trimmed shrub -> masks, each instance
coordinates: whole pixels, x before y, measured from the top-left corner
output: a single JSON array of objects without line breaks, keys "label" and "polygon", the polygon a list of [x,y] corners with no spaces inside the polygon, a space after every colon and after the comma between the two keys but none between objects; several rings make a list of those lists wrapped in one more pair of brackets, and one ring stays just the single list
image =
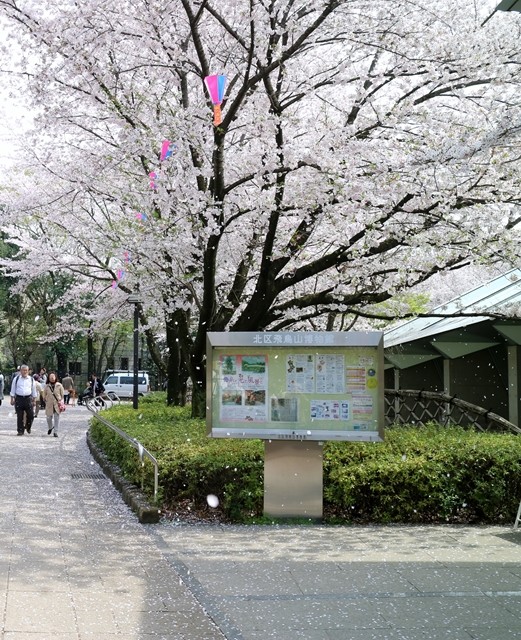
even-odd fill
[{"label": "trimmed shrub", "polygon": [[[161,507],[165,512],[176,511],[176,505],[189,503],[194,511],[208,511],[207,496],[212,493],[219,498],[219,514],[226,519],[237,521],[263,512],[263,444],[260,440],[211,439],[206,436],[206,427],[203,421],[191,419],[188,408],[166,407],[164,394],[149,394],[141,403],[138,412],[126,405],[117,406],[104,412],[103,416],[137,440],[158,459]],[[153,467],[146,461],[141,465],[137,451],[114,432],[93,418],[91,422],[91,437],[111,461],[119,467],[126,478],[142,486],[149,495],[153,495]]]},{"label": "trimmed shrub", "polygon": [[329,517],[340,521],[413,523],[440,522],[490,523],[512,520],[515,516],[521,496],[521,439],[513,434],[476,432],[455,426],[447,427],[432,424],[422,427],[402,426],[386,429],[386,443],[328,443],[325,456],[324,499]]},{"label": "trimmed shrub", "polygon": [[[423,427],[401,426],[387,429],[385,443],[326,442],[324,446],[324,520],[333,523],[496,523],[513,521],[521,498],[521,439],[513,434],[491,434],[432,424]],[[218,516],[232,522],[248,522],[262,517],[263,499],[264,446],[261,440],[213,439],[207,437],[204,421],[191,419],[188,408],[166,407],[164,394],[152,394],[141,401],[139,411],[123,405],[104,412],[103,416],[141,442],[159,461],[160,505],[165,512],[174,512],[182,505],[188,504],[196,512],[210,512],[205,498],[212,493],[219,498]],[[112,462],[120,467],[125,477],[153,495],[153,467],[145,461],[142,465],[135,449],[93,417],[91,429],[92,438]]]}]

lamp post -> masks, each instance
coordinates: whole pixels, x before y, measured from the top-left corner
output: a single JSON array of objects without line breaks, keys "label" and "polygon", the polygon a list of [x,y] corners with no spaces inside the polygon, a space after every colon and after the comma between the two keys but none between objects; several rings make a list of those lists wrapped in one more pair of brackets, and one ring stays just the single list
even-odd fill
[{"label": "lamp post", "polygon": [[133,367],[133,409],[138,409],[138,392],[139,352],[139,305],[141,301],[137,293],[129,294],[128,301],[129,303],[134,304],[134,316],[133,339],[133,352],[134,350],[133,359],[134,362]]}]

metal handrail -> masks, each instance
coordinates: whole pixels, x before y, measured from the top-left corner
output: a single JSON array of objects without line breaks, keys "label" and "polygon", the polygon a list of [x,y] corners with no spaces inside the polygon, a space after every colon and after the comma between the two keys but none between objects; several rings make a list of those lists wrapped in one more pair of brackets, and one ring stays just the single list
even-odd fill
[{"label": "metal handrail", "polygon": [[[99,415],[99,412],[103,407],[96,405],[96,401],[99,398],[89,398],[86,403],[87,408],[93,415],[96,419],[119,435],[138,451],[139,457],[142,464],[144,457],[148,458],[154,466],[154,502],[157,502],[158,490],[158,479],[159,473],[157,460],[137,439],[133,438],[121,429],[109,421]],[[105,401],[104,395],[100,397],[104,401]]]}]

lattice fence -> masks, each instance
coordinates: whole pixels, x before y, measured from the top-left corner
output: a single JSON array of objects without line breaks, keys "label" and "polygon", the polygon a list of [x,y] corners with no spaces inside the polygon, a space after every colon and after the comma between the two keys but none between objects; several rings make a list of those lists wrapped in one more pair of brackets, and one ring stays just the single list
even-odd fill
[{"label": "lattice fence", "polygon": [[521,429],[502,417],[488,410],[460,399],[438,392],[407,390],[395,390],[385,389],[385,412],[386,424],[423,424],[432,421],[445,425],[455,424],[484,431],[508,431],[521,434]]}]

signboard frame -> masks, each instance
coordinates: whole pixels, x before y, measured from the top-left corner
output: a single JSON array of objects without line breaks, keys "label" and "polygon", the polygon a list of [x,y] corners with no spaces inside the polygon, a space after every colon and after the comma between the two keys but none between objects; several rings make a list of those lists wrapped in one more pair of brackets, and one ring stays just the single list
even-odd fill
[{"label": "signboard frame", "polygon": [[296,441],[384,441],[384,362],[383,333],[374,331],[354,332],[207,332],[207,433],[209,437]]}]

